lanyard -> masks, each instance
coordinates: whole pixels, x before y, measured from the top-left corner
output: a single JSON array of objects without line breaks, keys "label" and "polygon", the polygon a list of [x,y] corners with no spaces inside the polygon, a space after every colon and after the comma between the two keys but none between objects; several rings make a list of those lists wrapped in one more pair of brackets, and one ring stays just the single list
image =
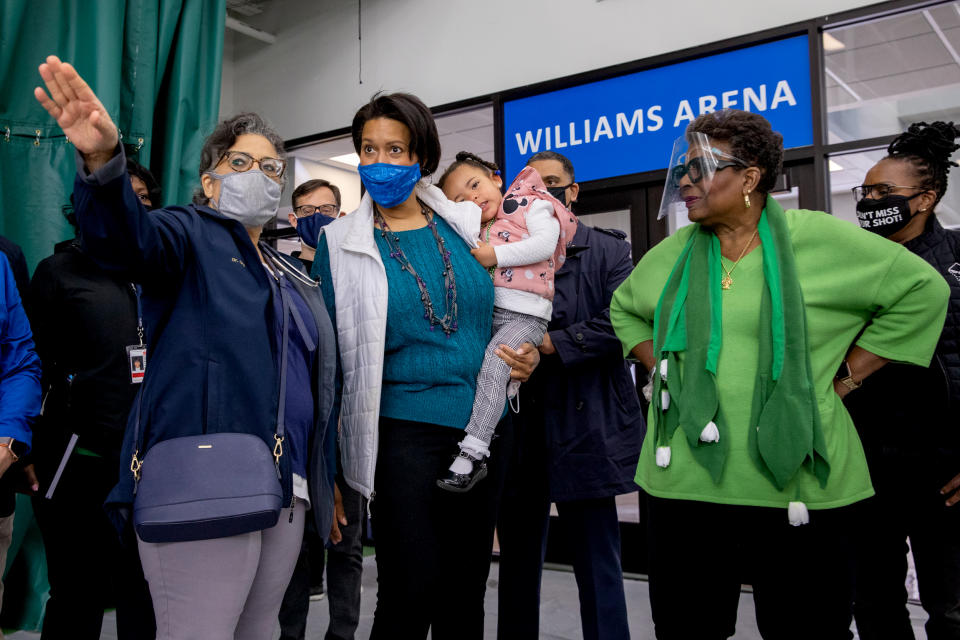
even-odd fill
[{"label": "lanyard", "polygon": [[144,346],[144,333],[141,294],[142,296],[142,288],[138,285],[131,283],[131,287],[133,290],[135,296],[137,309],[137,332],[139,340],[139,346]]}]

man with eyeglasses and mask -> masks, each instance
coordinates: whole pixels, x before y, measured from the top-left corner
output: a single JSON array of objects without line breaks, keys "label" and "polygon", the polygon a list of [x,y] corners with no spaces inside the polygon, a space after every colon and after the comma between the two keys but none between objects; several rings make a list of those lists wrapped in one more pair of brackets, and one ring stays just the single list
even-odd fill
[{"label": "man with eyeglasses and mask", "polygon": [[[630,638],[620,559],[620,532],[615,496],[637,491],[633,478],[645,425],[636,388],[609,319],[609,305],[614,290],[632,271],[631,249],[622,231],[593,228],[580,221],[573,239],[567,245],[566,260],[556,273],[552,317],[541,347],[541,364],[520,392],[521,411],[516,416],[518,441],[507,478],[498,525],[500,556],[498,639],[538,638],[540,586],[552,501],[557,504],[559,519],[568,535],[579,592],[583,636],[586,640]],[[571,161],[559,153],[547,151],[532,155],[527,164],[537,170],[551,194],[570,208],[580,195]]]},{"label": "man with eyeglasses and mask", "polygon": [[[289,223],[297,230],[301,238],[301,249],[296,251],[290,254],[301,261],[309,272],[312,265],[319,228],[329,221],[338,218],[341,214],[341,195],[338,187],[324,179],[311,179],[298,186],[292,194],[293,213],[288,214]],[[304,228],[300,230],[299,225],[304,222]],[[321,215],[319,219],[312,218],[317,214]]]}]

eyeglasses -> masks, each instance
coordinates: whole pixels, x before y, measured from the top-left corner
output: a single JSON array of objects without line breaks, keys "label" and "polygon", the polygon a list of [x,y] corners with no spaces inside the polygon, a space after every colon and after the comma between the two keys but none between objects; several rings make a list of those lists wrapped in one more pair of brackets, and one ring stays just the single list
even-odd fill
[{"label": "eyeglasses", "polygon": [[723,161],[714,165],[707,157],[700,156],[692,159],[685,164],[680,164],[672,168],[670,173],[673,183],[678,185],[684,176],[688,176],[690,180],[693,184],[699,183],[711,170],[711,164],[714,173],[723,169],[730,167],[744,167],[745,165],[739,161]]},{"label": "eyeglasses", "polygon": [[910,189],[920,191],[926,191],[922,187],[898,185],[886,183],[880,183],[878,184],[858,186],[851,188],[856,202],[858,202],[865,198],[878,199],[884,198],[892,194],[895,189]]},{"label": "eyeglasses", "polygon": [[231,150],[223,153],[218,161],[218,165],[225,157],[228,161],[228,165],[234,172],[245,172],[251,169],[256,162],[263,173],[270,177],[278,180],[282,177],[286,167],[286,161],[281,159],[267,157],[255,158],[244,152]]},{"label": "eyeglasses", "polygon": [[324,204],[319,206],[309,205],[302,205],[294,208],[298,218],[307,217],[319,213],[328,217],[335,217],[339,211],[339,207],[334,204]]}]

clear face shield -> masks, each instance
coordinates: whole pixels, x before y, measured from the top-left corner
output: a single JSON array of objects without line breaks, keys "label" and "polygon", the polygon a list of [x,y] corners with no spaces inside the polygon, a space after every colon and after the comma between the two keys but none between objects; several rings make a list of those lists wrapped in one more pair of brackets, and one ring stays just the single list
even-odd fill
[{"label": "clear face shield", "polygon": [[715,147],[707,135],[699,132],[693,132],[680,137],[675,141],[668,168],[668,172],[658,217],[658,221],[670,215],[685,216],[688,208],[694,201],[707,197],[715,173],[719,170],[730,166],[747,167],[747,163]]}]

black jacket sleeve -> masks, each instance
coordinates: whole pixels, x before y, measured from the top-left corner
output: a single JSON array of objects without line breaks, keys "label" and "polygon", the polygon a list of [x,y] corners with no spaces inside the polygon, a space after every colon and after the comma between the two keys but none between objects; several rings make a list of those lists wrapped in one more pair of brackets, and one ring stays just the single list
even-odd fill
[{"label": "black jacket sleeve", "polygon": [[609,248],[602,262],[603,268],[597,271],[595,281],[586,283],[585,286],[603,291],[604,306],[597,314],[586,320],[574,323],[564,329],[550,332],[551,340],[565,366],[573,366],[597,358],[621,355],[623,347],[614,332],[610,319],[609,306],[614,290],[629,276],[633,268],[630,243],[618,242]]}]

